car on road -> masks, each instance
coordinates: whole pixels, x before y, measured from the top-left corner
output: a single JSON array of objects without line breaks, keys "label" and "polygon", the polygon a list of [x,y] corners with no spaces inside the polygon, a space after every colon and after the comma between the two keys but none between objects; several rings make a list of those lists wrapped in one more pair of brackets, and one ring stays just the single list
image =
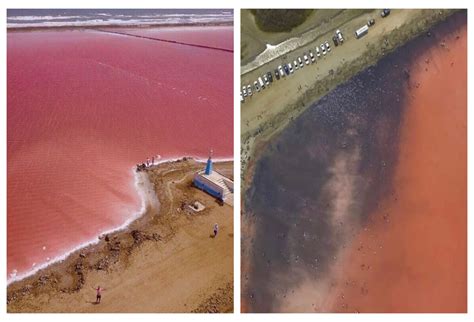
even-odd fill
[{"label": "car on road", "polygon": [[284,77],[285,75],[285,71],[284,73],[283,68],[280,64],[278,67],[278,68],[280,75],[280,76]]},{"label": "car on road", "polygon": [[254,87],[257,92],[261,91],[260,90],[260,86],[259,86],[257,81],[254,81]]},{"label": "car on road", "polygon": [[309,65],[309,59],[307,55],[305,53],[304,56],[304,60],[306,65]]},{"label": "car on road", "polygon": [[339,30],[340,29],[336,30],[336,35],[340,44],[342,44],[344,41],[344,39],[341,31]]},{"label": "car on road", "polygon": [[274,71],[275,77],[278,81],[280,78],[280,74],[278,69],[275,69]]},{"label": "car on road", "polygon": [[323,55],[326,55],[326,49],[324,44],[321,44],[320,47]]},{"label": "car on road", "polygon": [[321,56],[320,51],[318,45],[316,48],[316,53],[318,58]]},{"label": "car on road", "polygon": [[298,59],[299,67],[302,68],[304,67],[303,62],[301,58],[302,57],[298,57]]},{"label": "car on road", "polygon": [[290,72],[291,75],[294,71],[293,67],[291,63],[288,63],[288,67]]},{"label": "car on road", "polygon": [[390,15],[391,10],[389,9],[383,9],[381,12],[381,17],[383,17],[383,18],[388,16],[389,15]]},{"label": "car on road", "polygon": [[309,55],[311,59],[311,62],[314,63],[315,61],[315,57],[311,50],[309,50]]},{"label": "car on road", "polygon": [[299,66],[298,68],[298,64],[296,60],[295,61],[294,59],[293,64],[295,71],[298,70]]},{"label": "car on road", "polygon": [[330,45],[328,41],[326,41],[325,44],[326,49],[328,53],[331,51]]},{"label": "car on road", "polygon": [[273,77],[271,72],[267,72],[267,77],[270,83],[274,82],[273,81]]},{"label": "car on road", "polygon": [[242,88],[243,96],[246,97],[247,97],[247,91],[246,86],[243,86]]},{"label": "car on road", "polygon": [[283,67],[286,74],[287,75],[289,75],[290,71],[288,67],[288,65],[284,65],[284,67]]},{"label": "car on road", "polygon": [[251,96],[252,96],[253,92],[252,94],[252,89],[251,85],[248,85],[247,87],[248,95]]}]

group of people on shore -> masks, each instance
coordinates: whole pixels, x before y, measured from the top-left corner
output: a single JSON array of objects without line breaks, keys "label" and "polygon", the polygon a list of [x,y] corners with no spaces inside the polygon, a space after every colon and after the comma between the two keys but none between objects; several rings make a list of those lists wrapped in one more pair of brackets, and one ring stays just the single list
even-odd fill
[{"label": "group of people on shore", "polygon": [[150,158],[147,158],[146,162],[140,163],[142,164],[138,163],[136,166],[136,170],[138,171],[142,171],[150,167],[155,165],[155,160],[159,160],[161,157],[160,155],[156,155],[151,158],[151,161]]}]

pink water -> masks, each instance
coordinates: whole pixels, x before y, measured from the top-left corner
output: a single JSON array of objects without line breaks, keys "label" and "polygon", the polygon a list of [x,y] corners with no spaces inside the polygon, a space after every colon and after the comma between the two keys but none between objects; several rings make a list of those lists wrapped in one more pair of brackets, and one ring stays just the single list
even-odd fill
[{"label": "pink water", "polygon": [[[233,32],[232,34],[233,27],[172,27],[168,28],[155,28],[133,29],[120,29],[117,31],[131,34],[168,40],[184,42],[191,44],[195,44],[209,46],[226,49],[233,50]],[[194,31],[191,33],[186,32],[176,33],[177,30],[189,30],[190,28]],[[209,29],[213,29],[213,37],[209,37]]]},{"label": "pink water", "polygon": [[[233,54],[226,52],[185,46],[91,31],[37,31],[33,32],[9,32],[7,36],[7,166],[8,181],[7,212],[7,273],[24,274],[81,244],[95,239],[100,232],[119,226],[140,210],[141,202],[134,185],[133,166],[150,156],[158,154],[165,158],[187,155],[205,157],[211,147],[216,157],[231,157],[233,153]],[[177,28],[167,31],[170,38],[203,40],[208,39],[224,48],[232,48],[232,28],[213,28],[206,29]]]}]

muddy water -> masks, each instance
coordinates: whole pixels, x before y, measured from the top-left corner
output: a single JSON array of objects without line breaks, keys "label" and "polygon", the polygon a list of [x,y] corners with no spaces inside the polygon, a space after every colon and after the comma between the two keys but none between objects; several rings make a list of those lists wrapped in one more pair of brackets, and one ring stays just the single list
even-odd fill
[{"label": "muddy water", "polygon": [[[384,272],[393,286],[398,286],[396,275],[407,283],[428,271],[430,276],[418,285],[421,289],[441,271],[453,277],[443,283],[453,282],[461,299],[463,284],[465,290],[465,222],[466,218],[465,173],[465,133],[466,129],[465,72],[461,61],[451,66],[453,55],[466,54],[465,49],[449,50],[438,62],[434,57],[426,68],[437,70],[438,80],[431,82],[420,78],[420,60],[447,33],[452,33],[465,23],[465,14],[460,14],[438,27],[431,37],[422,36],[406,45],[337,88],[311,107],[266,148],[256,167],[252,187],[245,197],[246,216],[250,216],[255,222],[251,256],[242,257],[244,267],[250,267],[249,272],[244,272],[242,302],[248,311],[263,312],[362,310],[358,298],[373,298],[373,306],[365,302],[367,310],[390,311],[395,307],[375,303],[383,294],[390,304],[392,293],[369,291],[381,280],[385,281]],[[440,247],[451,256],[454,249],[458,251],[458,269],[449,269],[450,256],[438,267],[425,266],[421,269],[412,271],[390,266],[390,258],[369,283],[367,276],[361,277],[360,271],[374,272],[372,263],[355,264],[365,236],[373,236],[376,229],[378,235],[394,236],[390,253],[413,251],[412,256],[426,253],[425,264],[442,256],[430,246]],[[461,75],[456,86],[455,96],[460,95],[459,115],[449,117],[445,114],[431,115],[434,104],[443,105],[447,114],[446,103],[456,98],[443,88],[443,80],[454,68],[459,68]],[[405,218],[415,217],[407,232],[371,227],[378,217],[393,224],[395,215],[383,203],[391,198],[397,201]],[[416,131],[406,131],[410,126],[425,134],[406,145]],[[431,287],[419,291],[426,295],[442,285],[433,283]],[[426,106],[413,115],[413,105],[424,101]],[[431,239],[444,233],[450,241],[445,243]],[[433,91],[444,97],[428,99],[426,94]],[[404,163],[408,157],[419,163],[414,167]],[[441,198],[447,189],[457,198]],[[424,90],[426,95],[418,102],[415,94]],[[404,190],[409,199],[401,199],[400,189]],[[456,215],[446,216],[447,211],[455,209]],[[425,230],[429,231],[423,241],[420,237]],[[449,70],[442,69],[447,58]],[[429,298],[424,298],[419,304],[431,302]],[[422,214],[433,219],[428,224]],[[403,166],[410,170],[400,175]],[[380,253],[374,246],[369,251]],[[441,147],[446,144],[450,145],[446,151]],[[448,152],[440,158],[440,151]],[[400,186],[401,179],[408,186]],[[456,41],[462,43],[462,35]],[[413,185],[419,189],[406,188]]]},{"label": "muddy water", "polygon": [[354,241],[348,253],[341,262],[342,269],[338,285],[332,292],[333,301],[328,309],[336,311],[389,312],[467,312],[467,148],[467,32],[465,15],[456,19],[435,30],[432,46],[414,60],[411,67],[414,86],[406,92],[408,99],[401,133],[399,159],[393,182],[393,194],[385,197],[370,216],[372,220]]}]

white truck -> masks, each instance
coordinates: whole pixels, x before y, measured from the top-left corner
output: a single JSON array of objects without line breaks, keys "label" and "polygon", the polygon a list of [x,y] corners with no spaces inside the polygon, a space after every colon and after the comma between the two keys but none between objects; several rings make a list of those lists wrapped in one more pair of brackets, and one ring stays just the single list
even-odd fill
[{"label": "white truck", "polygon": [[364,25],[364,26],[358,29],[355,33],[356,38],[358,39],[362,37],[368,33],[369,27],[366,25]]}]

